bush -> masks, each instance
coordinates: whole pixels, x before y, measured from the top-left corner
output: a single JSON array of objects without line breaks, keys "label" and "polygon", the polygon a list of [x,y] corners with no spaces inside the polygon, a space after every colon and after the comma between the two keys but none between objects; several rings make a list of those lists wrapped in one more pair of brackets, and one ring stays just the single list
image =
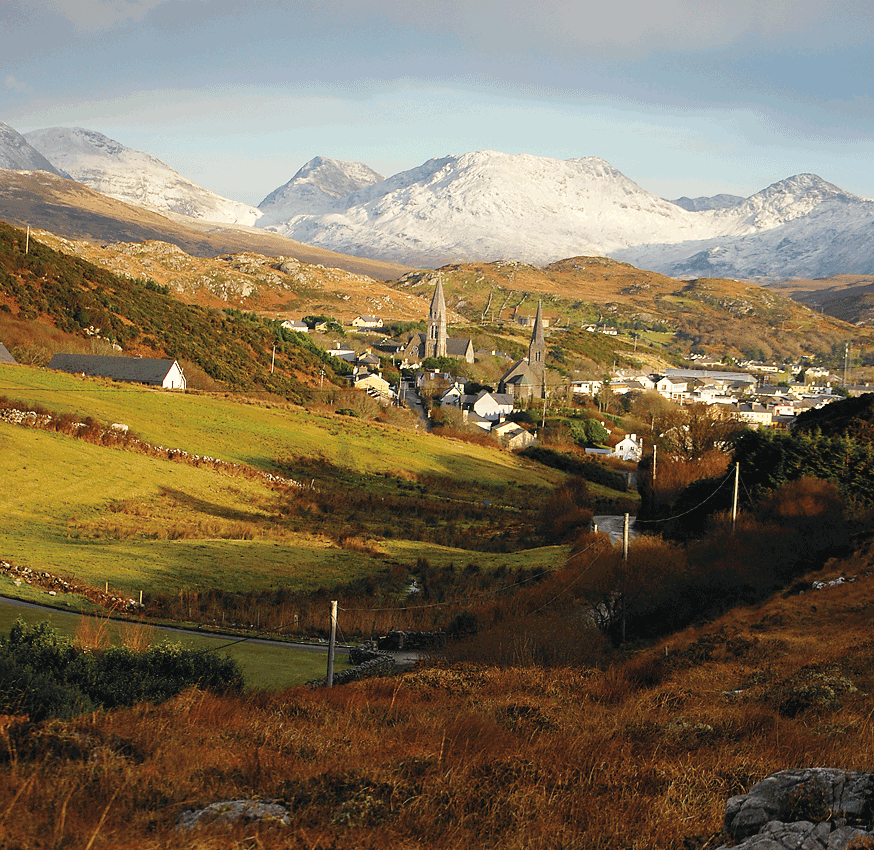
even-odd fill
[{"label": "bush", "polygon": [[219,658],[210,653],[194,651],[164,642],[139,653],[124,647],[110,647],[99,653],[76,648],[71,640],[59,637],[47,622],[29,626],[19,620],[13,626],[8,637],[0,640],[0,713],[28,713],[33,720],[69,717],[101,707],[129,706],[140,701],[161,702],[192,685],[218,692],[240,692],[243,686],[243,679],[236,662],[229,658]]}]

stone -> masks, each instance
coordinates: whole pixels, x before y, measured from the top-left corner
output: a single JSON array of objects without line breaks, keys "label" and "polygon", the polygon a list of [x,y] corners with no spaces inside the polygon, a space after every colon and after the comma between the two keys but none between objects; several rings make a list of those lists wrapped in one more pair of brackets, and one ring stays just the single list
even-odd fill
[{"label": "stone", "polygon": [[872,802],[874,798],[874,774],[830,768],[808,768],[781,771],[757,783],[747,794],[730,798],[726,806],[724,829],[731,843],[718,849],[723,850],[730,846],[736,850],[845,850],[854,839],[874,841],[872,830]]},{"label": "stone", "polygon": [[289,827],[290,823],[288,808],[278,803],[254,799],[217,802],[202,809],[185,811],[180,815],[176,829],[186,831],[209,825],[218,824],[232,825],[239,824],[267,823]]}]

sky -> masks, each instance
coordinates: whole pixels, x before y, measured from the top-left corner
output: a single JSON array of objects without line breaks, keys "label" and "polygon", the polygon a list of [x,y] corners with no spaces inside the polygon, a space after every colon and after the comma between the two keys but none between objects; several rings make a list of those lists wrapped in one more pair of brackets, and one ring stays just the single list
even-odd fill
[{"label": "sky", "polygon": [[98,131],[129,147],[150,153],[195,182],[228,198],[256,204],[316,155],[359,161],[387,176],[441,156],[485,149],[558,158],[600,156],[647,190],[666,198],[724,193],[746,196],[791,175],[809,171],[853,193],[874,198],[874,2],[861,0],[509,0],[257,0],[0,0],[0,120],[21,132],[52,126],[76,126]]}]

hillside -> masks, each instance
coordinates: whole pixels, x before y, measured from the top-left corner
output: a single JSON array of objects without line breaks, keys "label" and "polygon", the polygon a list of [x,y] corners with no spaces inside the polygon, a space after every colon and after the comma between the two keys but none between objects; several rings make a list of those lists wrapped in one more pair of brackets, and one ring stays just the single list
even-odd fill
[{"label": "hillside", "polygon": [[[858,334],[858,330],[758,285],[731,280],[709,279],[681,281],[601,257],[574,257],[542,267],[508,262],[450,265],[433,272],[410,272],[393,285],[404,290],[424,295],[433,284],[435,273],[442,276],[447,305],[474,322],[511,322],[534,314],[538,300],[543,300],[544,312],[553,324],[570,326],[605,325],[619,329],[624,352],[636,348],[639,355],[647,345],[657,354],[679,356],[700,350],[715,358],[764,359],[830,355],[845,340]],[[562,344],[553,334],[555,344]]]},{"label": "hillside", "polygon": [[[150,280],[119,277],[85,261],[58,252],[32,239],[27,254],[25,234],[0,222],[0,328],[8,348],[21,338],[28,344],[35,338],[27,323],[43,324],[66,334],[83,346],[89,338],[105,347],[115,345],[127,353],[178,358],[193,375],[201,374],[229,388],[278,393],[299,400],[307,397],[320,369],[326,367],[329,379],[344,366],[302,337],[239,312],[221,312],[183,303],[170,296],[168,290]],[[271,357],[275,343],[277,356]]]},{"label": "hillside", "polygon": [[207,258],[188,254],[173,244],[155,241],[102,244],[82,240],[72,241],[41,230],[34,232],[35,238],[58,251],[79,257],[121,275],[153,280],[187,303],[214,308],[238,308],[271,318],[296,319],[306,315],[329,315],[349,324],[356,315],[379,315],[402,321],[416,321],[427,317],[429,302],[393,288],[382,280],[318,263],[306,263],[287,255],[271,256],[244,250]]},{"label": "hillside", "polygon": [[[312,608],[314,595],[365,580],[372,596],[378,580],[385,594],[402,599],[412,576],[469,563],[474,558],[482,572],[552,569],[565,553],[540,535],[538,518],[542,505],[562,476],[497,448],[421,434],[403,416],[396,425],[340,414],[327,406],[307,409],[279,402],[259,403],[243,396],[180,394],[20,366],[1,368],[0,388],[0,477],[8,483],[0,500],[5,521],[0,531],[0,559],[101,587],[105,583],[130,597],[144,589],[147,616],[209,623],[240,620],[239,608],[257,612],[262,626],[311,634],[322,628]],[[6,409],[47,411],[51,418],[39,429],[4,421]],[[0,574],[2,592],[16,597],[26,590]],[[207,593],[199,607],[182,607],[189,594]],[[346,631],[370,629],[374,623],[347,619]],[[271,594],[280,590],[290,604],[277,608]],[[108,423],[122,423],[130,429],[123,434],[108,432]],[[355,404],[350,395],[337,404]]]},{"label": "hillside", "polygon": [[[565,643],[571,665],[539,666],[523,655],[533,629],[517,631],[518,663],[504,667],[488,663],[429,667],[401,675],[327,690],[289,689],[278,693],[223,697],[193,690],[161,705],[146,704],[48,724],[9,723],[6,733],[16,755],[15,768],[1,773],[2,792],[19,813],[4,828],[9,843],[30,850],[53,839],[84,847],[95,834],[108,846],[191,848],[249,843],[253,836],[264,849],[314,847],[503,847],[684,848],[699,850],[720,846],[726,802],[768,775],[785,768],[824,765],[869,772],[874,757],[869,694],[873,691],[868,617],[874,596],[870,551],[864,549],[852,563],[834,562],[827,571],[809,576],[807,591],[728,614],[708,625],[674,635],[668,641],[598,666],[598,646]],[[254,798],[279,802],[289,824],[206,825],[193,834],[176,829],[181,815],[218,802]],[[812,590],[810,579],[825,581],[824,589]]]},{"label": "hillside", "polygon": [[86,240],[96,243],[139,242],[153,240],[172,243],[193,256],[208,257],[242,251],[252,251],[269,256],[288,256],[305,263],[319,264],[381,279],[392,279],[409,270],[408,266],[348,256],[300,243],[260,229],[224,226],[183,218],[175,219],[110,198],[79,183],[42,171],[0,170],[0,220],[22,227],[30,226],[43,229],[70,240]]}]

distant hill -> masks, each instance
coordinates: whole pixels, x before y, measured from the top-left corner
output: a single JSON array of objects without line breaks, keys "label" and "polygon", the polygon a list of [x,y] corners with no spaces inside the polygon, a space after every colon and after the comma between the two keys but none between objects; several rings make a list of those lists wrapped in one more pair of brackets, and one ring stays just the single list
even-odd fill
[{"label": "distant hill", "polygon": [[258,206],[264,217],[258,224],[262,226],[269,221],[283,222],[299,214],[322,214],[340,208],[344,199],[353,192],[382,181],[384,177],[362,163],[341,161],[323,157],[316,157],[301,168],[291,180],[268,195]]},{"label": "distant hill", "polygon": [[818,431],[827,437],[845,436],[854,438],[864,442],[874,442],[874,393],[865,393],[857,397],[852,397],[833,402],[821,408],[808,410],[798,416],[794,430],[795,433],[801,433]]},{"label": "distant hill", "polygon": [[61,176],[67,176],[37,150],[30,145],[26,138],[4,123],[0,121],[0,169],[21,170],[43,170]]},{"label": "distant hill", "polygon": [[173,220],[157,213],[110,198],[81,184],[44,171],[0,170],[0,220],[23,227],[30,225],[72,240],[89,240],[96,243],[137,242],[156,240],[173,244],[192,255],[206,257],[242,251],[251,251],[266,255],[292,257],[302,262],[318,264],[384,280],[396,278],[409,270],[409,266],[348,256],[303,244],[264,230],[201,223],[193,220]]},{"label": "distant hill", "polygon": [[54,127],[25,133],[26,141],[55,166],[88,187],[119,200],[164,213],[172,213],[213,222],[252,225],[261,217],[260,211],[246,204],[224,198],[190,181],[153,156],[129,148],[97,132],[80,128]]},{"label": "distant hill", "polygon": [[515,322],[534,315],[538,300],[542,300],[546,317],[572,328],[587,324],[617,328],[626,340],[638,335],[641,349],[650,342],[677,355],[698,349],[712,356],[751,359],[796,358],[808,354],[825,355],[842,346],[843,341],[858,334],[858,330],[755,284],[721,279],[697,279],[684,282],[603,257],[574,257],[544,266],[508,262],[452,264],[433,272],[410,272],[393,285],[423,295],[432,290],[436,274],[442,277],[447,306],[466,316],[471,322]]},{"label": "distant hill", "polygon": [[[180,360],[184,367],[191,365],[225,387],[236,390],[273,392],[299,402],[306,398],[321,369],[325,369],[329,380],[346,367],[303,338],[280,329],[278,322],[267,322],[236,310],[217,311],[180,302],[170,295],[168,290],[150,280],[123,278],[78,258],[66,256],[31,238],[27,255],[23,232],[0,222],[0,314],[35,323],[49,323],[74,338],[98,340],[119,346],[124,353],[163,356]],[[276,346],[275,368],[272,361],[272,346]]]}]

